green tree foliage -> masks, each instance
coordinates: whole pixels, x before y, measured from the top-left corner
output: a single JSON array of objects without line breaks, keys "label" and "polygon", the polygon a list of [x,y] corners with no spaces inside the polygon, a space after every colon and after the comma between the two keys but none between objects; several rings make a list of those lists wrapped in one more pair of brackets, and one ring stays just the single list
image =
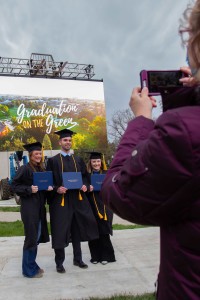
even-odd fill
[{"label": "green tree foliage", "polygon": [[9,115],[9,110],[8,106],[0,104],[0,117],[5,117]]},{"label": "green tree foliage", "polygon": [[88,131],[90,123],[88,120],[89,119],[83,118],[78,121],[79,123],[80,130],[83,132],[84,131]]},{"label": "green tree foliage", "polygon": [[88,109],[83,109],[78,115],[78,119],[80,119],[84,118],[91,122],[96,114],[96,112],[89,111]]},{"label": "green tree foliage", "polygon": [[48,135],[46,133],[45,136],[44,136],[42,144],[43,144],[44,150],[52,150],[52,146],[51,141]]},{"label": "green tree foliage", "polygon": [[15,139],[13,145],[14,143],[14,149],[12,149],[16,151],[17,150],[24,150],[23,145],[25,144],[20,140],[22,139],[17,138],[19,139]]},{"label": "green tree foliage", "polygon": [[33,143],[38,141],[33,137],[29,138],[28,138],[26,142],[28,144]]},{"label": "green tree foliage", "polygon": [[7,150],[13,150],[9,148],[11,148],[11,144],[10,140],[5,140],[3,144],[1,140],[1,145],[0,150],[6,151]]},{"label": "green tree foliage", "polygon": [[26,135],[26,134],[23,127],[21,125],[17,125],[15,128],[15,129],[12,133],[13,138],[17,138],[21,140],[23,140]]},{"label": "green tree foliage", "polygon": [[91,123],[89,127],[89,132],[92,137],[92,140],[95,141],[95,148],[104,149],[107,145],[107,137],[106,124],[106,120],[105,118],[101,116],[97,116]]},{"label": "green tree foliage", "polygon": [[11,139],[13,140],[7,139],[6,138],[2,144],[1,142],[1,145],[0,150],[3,151],[12,151],[23,150],[23,144],[25,144],[21,141],[22,140],[18,138],[16,139]]},{"label": "green tree foliage", "polygon": [[73,140],[72,147],[74,149],[81,149],[88,148],[88,145],[86,135],[78,133],[77,134],[73,136]]}]

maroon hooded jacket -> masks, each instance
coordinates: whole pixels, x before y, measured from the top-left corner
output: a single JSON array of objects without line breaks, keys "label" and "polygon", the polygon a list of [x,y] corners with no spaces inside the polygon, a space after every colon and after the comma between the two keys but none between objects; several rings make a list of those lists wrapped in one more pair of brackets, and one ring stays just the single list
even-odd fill
[{"label": "maroon hooded jacket", "polygon": [[158,277],[158,285],[157,300],[200,300],[200,294],[200,106],[189,106],[170,110],[162,114],[156,122],[141,116],[136,118],[130,122],[119,146],[113,161],[102,186],[102,197],[107,205],[119,216],[129,221],[140,224],[160,226],[161,241],[160,270]]}]

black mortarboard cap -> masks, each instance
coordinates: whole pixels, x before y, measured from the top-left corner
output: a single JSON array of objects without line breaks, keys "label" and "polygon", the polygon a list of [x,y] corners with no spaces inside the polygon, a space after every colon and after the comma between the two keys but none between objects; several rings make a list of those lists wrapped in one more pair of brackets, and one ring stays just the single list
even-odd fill
[{"label": "black mortarboard cap", "polygon": [[90,159],[102,159],[102,153],[93,151],[94,152],[86,152],[90,154]]},{"label": "black mortarboard cap", "polygon": [[31,152],[35,150],[41,151],[42,149],[42,144],[39,142],[34,142],[36,143],[32,143],[24,145],[22,146],[29,152]]},{"label": "black mortarboard cap", "polygon": [[60,136],[58,137],[61,139],[67,137],[72,137],[72,135],[76,134],[76,133],[68,129],[63,129],[59,131],[55,131],[54,133]]}]

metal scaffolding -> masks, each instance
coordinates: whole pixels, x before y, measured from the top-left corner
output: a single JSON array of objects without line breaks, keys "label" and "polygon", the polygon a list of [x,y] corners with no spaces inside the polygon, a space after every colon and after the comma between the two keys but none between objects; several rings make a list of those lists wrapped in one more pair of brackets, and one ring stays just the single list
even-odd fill
[{"label": "metal scaffolding", "polygon": [[27,76],[56,77],[75,79],[83,79],[90,80],[94,75],[94,66],[90,64],[86,64],[70,63],[67,61],[55,62],[52,55],[36,53],[32,53],[30,59],[12,58],[4,57],[0,57],[0,74],[6,75]]}]

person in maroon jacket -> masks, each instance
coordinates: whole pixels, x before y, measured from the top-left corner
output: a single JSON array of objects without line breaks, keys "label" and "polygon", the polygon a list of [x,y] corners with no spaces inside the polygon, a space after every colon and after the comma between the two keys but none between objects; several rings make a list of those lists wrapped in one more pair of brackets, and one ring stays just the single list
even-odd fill
[{"label": "person in maroon jacket", "polygon": [[[160,226],[160,268],[158,280],[157,300],[200,300],[200,294],[200,106],[198,102],[200,98],[199,87],[193,87],[184,92],[176,93],[168,98],[174,99],[175,95],[185,101],[185,95],[188,95],[189,105],[175,108],[169,109],[160,116],[155,123],[152,119],[152,108],[155,104],[155,99],[148,97],[148,88],[135,88],[130,99],[130,106],[135,116],[134,120],[130,121],[116,152],[114,159],[103,183],[102,190],[102,197],[105,203],[117,214],[121,217],[135,223],[142,224]],[[187,10],[187,14],[184,14],[186,23],[184,30],[190,33],[187,43],[191,74],[188,68],[188,73],[193,76],[180,80],[186,85],[192,85],[200,80],[200,0],[197,0],[192,10]],[[191,104],[191,96],[197,99],[196,105]]]}]

